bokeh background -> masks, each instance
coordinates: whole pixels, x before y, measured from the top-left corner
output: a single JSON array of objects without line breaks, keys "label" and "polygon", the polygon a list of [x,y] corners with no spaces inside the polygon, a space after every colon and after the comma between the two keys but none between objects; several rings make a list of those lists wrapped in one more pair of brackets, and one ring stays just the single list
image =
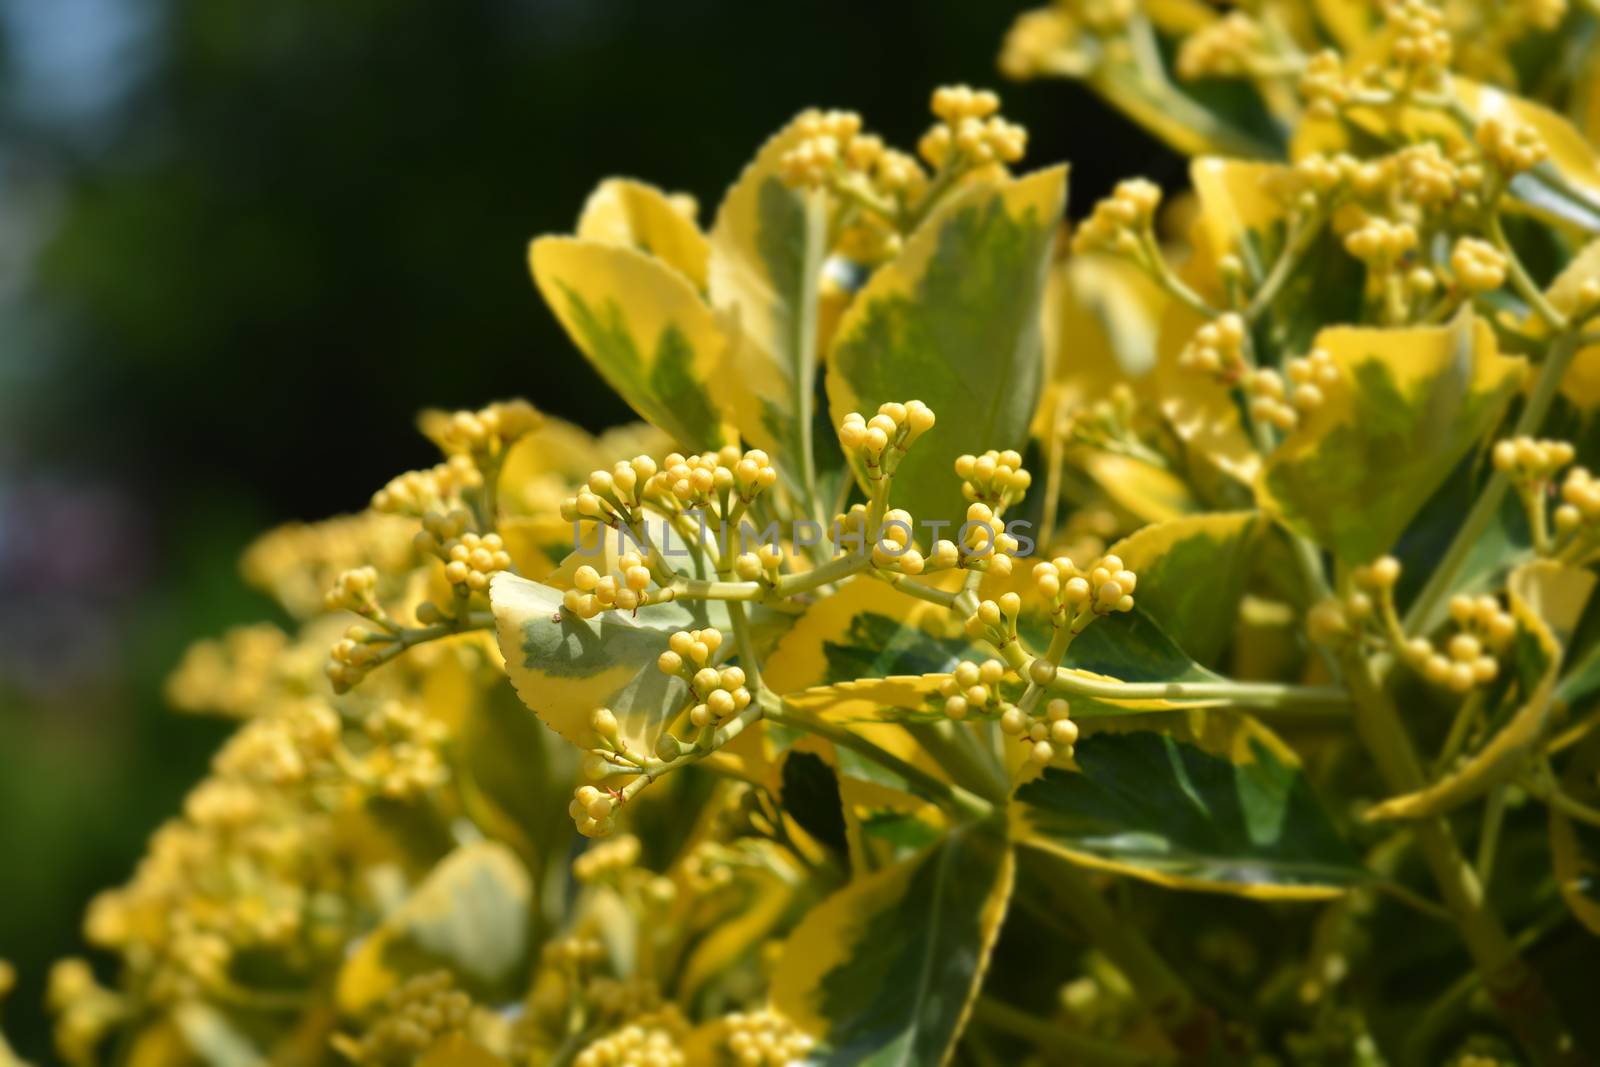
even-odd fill
[{"label": "bokeh background", "polygon": [[[853,107],[890,140],[909,149],[928,122],[927,91],[940,82],[997,85],[993,56],[1019,4],[994,0],[825,0],[802,4],[561,0],[0,0],[0,950],[23,978],[4,1015],[21,1053],[47,1062],[48,1027],[39,1001],[50,960],[82,949],[78,916],[91,893],[126,876],[150,833],[200,772],[223,726],[166,711],[160,683],[190,639],[273,613],[237,579],[235,558],[253,534],[275,523],[358,509],[391,474],[434,461],[411,421],[424,405],[472,406],[513,394],[595,429],[628,417],[563,337],[528,280],[524,256],[531,235],[570,230],[588,190],[604,175],[632,175],[699,198],[703,222],[759,142],[805,105]],[[1030,128],[1032,164],[1071,160],[1075,214],[1130,173],[1181,184],[1182,164],[1076,86],[1055,82],[1002,88],[1006,114]]]}]

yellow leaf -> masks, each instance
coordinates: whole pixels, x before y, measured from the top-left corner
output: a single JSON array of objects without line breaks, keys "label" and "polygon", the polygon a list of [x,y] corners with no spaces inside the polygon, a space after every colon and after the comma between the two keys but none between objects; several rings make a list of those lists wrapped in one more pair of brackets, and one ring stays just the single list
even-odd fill
[{"label": "yellow leaf", "polygon": [[601,182],[585,203],[576,228],[576,236],[583,239],[629,247],[654,257],[679,271],[699,290],[707,288],[708,241],[695,224],[693,199],[684,195],[670,196],[653,186],[632,179],[612,178]]},{"label": "yellow leaf", "polygon": [[1526,360],[1499,354],[1489,324],[1465,312],[1444,326],[1396,328],[1332,327],[1319,332],[1313,345],[1328,352],[1339,371],[1339,382],[1325,390],[1326,402],[1306,415],[1274,451],[1255,485],[1261,505],[1293,530],[1318,542],[1352,565],[1366,562],[1389,550],[1424,503],[1491,426],[1521,382]]},{"label": "yellow leaf", "polygon": [[696,448],[717,447],[732,438],[707,386],[722,364],[725,344],[711,311],[688,280],[675,269],[630,248],[574,238],[543,237],[530,246],[530,266],[542,295],[569,335],[611,387],[641,415],[685,445]]}]

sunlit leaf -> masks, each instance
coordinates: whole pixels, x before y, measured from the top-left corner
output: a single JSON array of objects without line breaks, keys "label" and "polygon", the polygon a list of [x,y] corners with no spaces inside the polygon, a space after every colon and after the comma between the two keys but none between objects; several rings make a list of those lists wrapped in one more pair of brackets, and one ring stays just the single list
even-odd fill
[{"label": "sunlit leaf", "polygon": [[826,1047],[809,1062],[821,1065],[876,1067],[917,1064],[938,1067],[948,1061],[984,975],[1013,884],[1014,861],[1002,827],[993,820],[959,827],[926,852],[850,884],[810,912],[788,940],[773,981],[772,996],[775,1005],[805,1030],[820,1035]]},{"label": "sunlit leaf", "polygon": [[575,231],[577,238],[629,247],[658,259],[679,271],[699,290],[706,289],[709,243],[694,222],[693,200],[684,196],[672,197],[651,185],[628,178],[612,178],[601,182],[585,203]]},{"label": "sunlit leaf", "polygon": [[812,432],[816,372],[819,295],[826,244],[827,216],[824,193],[791,188],[781,176],[781,158],[804,136],[796,119],[767,142],[726,195],[711,233],[709,297],[729,342],[726,370],[712,379],[713,394],[732,415],[747,445],[768,450],[789,490],[811,515],[817,513]]},{"label": "sunlit leaf", "polygon": [[1217,620],[1233,618],[1248,580],[1259,522],[1255,512],[1230,512],[1188,516],[1147,526],[1109,548],[1139,577],[1136,602],[1178,646],[1201,664],[1215,664],[1231,636],[1228,628],[1217,625]]},{"label": "sunlit leaf", "polygon": [[532,242],[529,265],[544,299],[574,342],[612,388],[642,416],[693,449],[716,447],[730,439],[707,385],[721,364],[725,344],[709,309],[687,279],[676,270],[632,248],[566,237],[545,237]]},{"label": "sunlit leaf", "polygon": [[1017,831],[1029,844],[1055,852],[1076,863],[1132,876],[1171,888],[1220,892],[1267,899],[1318,899],[1337,895],[1367,877],[1355,854],[1334,829],[1301,774],[1259,741],[1252,741],[1249,760],[1229,760],[1160,733],[1135,731],[1097,734],[1079,741],[1075,758],[1081,773],[1053,769],[1018,790]]},{"label": "sunlit leaf", "polygon": [[1256,484],[1261,505],[1297,532],[1316,541],[1350,564],[1368,561],[1388,550],[1427,500],[1497,418],[1521,381],[1525,360],[1498,354],[1489,324],[1464,313],[1447,326],[1388,329],[1334,326],[1318,333],[1315,346],[1328,352],[1340,372],[1340,382],[1328,389],[1324,405],[1309,413],[1274,451]]},{"label": "sunlit leaf", "polygon": [[1049,253],[1065,198],[1066,171],[1058,167],[1018,179],[974,186],[954,196],[919,227],[896,258],[875,273],[844,316],[828,358],[827,391],[834,421],[853,409],[871,415],[882,402],[922,399],[942,418],[940,424],[914,445],[895,478],[894,499],[920,520],[943,519],[959,524],[965,513],[952,463],[959,454],[1023,446],[1042,388],[1040,305]]}]

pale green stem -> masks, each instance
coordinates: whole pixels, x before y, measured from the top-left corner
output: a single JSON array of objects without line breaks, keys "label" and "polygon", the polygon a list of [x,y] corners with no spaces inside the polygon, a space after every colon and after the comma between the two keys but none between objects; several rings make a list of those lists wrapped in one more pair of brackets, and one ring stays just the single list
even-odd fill
[{"label": "pale green stem", "polygon": [[1486,889],[1491,884],[1499,838],[1503,825],[1506,806],[1506,783],[1501,783],[1489,793],[1485,806],[1474,870],[1478,880]]},{"label": "pale green stem", "polygon": [[875,570],[871,574],[907,595],[953,610],[959,597],[958,593],[940,589],[920,583],[906,575]]},{"label": "pale green stem", "polygon": [[[1441,561],[1435,568],[1405,616],[1405,628],[1408,635],[1428,632],[1438,623],[1443,604],[1453,588],[1460,570],[1497,514],[1510,481],[1506,473],[1496,469],[1491,474]],[[1577,338],[1569,334],[1557,339],[1551,346],[1534,387],[1513,431],[1513,435],[1532,435],[1537,433],[1555,397],[1562,379],[1577,349]]]},{"label": "pale green stem", "polygon": [[764,689],[763,677],[756,649],[742,603],[731,601],[726,605],[734,633],[740,662],[745,673],[747,685],[750,691],[758,693]]},{"label": "pale green stem", "polygon": [[861,572],[871,565],[870,555],[863,553],[853,553],[838,558],[804,573],[782,576],[776,583],[773,590],[775,596],[781,598],[809,591]]},{"label": "pale green stem", "polygon": [[1490,210],[1486,216],[1486,231],[1492,242],[1506,258],[1509,277],[1513,288],[1524,301],[1529,304],[1551,329],[1557,332],[1565,331],[1568,324],[1566,316],[1552,305],[1539,287],[1528,274],[1517,253],[1505,235],[1498,211]]},{"label": "pale green stem", "polygon": [[1319,210],[1296,227],[1267,277],[1263,281],[1244,313],[1246,320],[1253,322],[1260,318],[1276,299],[1282,289],[1302,262],[1326,220],[1326,212]]}]

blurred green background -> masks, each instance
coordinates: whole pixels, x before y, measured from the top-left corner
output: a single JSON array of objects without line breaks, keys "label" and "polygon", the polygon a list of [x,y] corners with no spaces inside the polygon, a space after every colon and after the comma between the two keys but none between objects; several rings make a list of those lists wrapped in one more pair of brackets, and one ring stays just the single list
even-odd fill
[{"label": "blurred green background", "polygon": [[[549,0],[0,0],[0,956],[16,963],[23,981],[3,1014],[19,1051],[43,1061],[49,1033],[39,1005],[49,961],[82,948],[77,923],[90,894],[127,876],[149,833],[201,771],[223,727],[165,711],[159,685],[189,640],[272,612],[236,578],[237,552],[267,525],[356,509],[393,473],[433,461],[411,418],[422,405],[468,406],[515,394],[596,429],[627,415],[565,341],[528,280],[523,253],[532,234],[570,230],[587,191],[604,175],[633,175],[698,197],[704,221],[758,143],[804,105],[853,107],[890,140],[910,149],[927,122],[927,91],[943,81],[995,85],[994,54],[1018,4],[961,0],[787,3]],[[1058,82],[1002,88],[1008,114],[1032,130],[1031,163],[1071,160],[1076,212],[1133,172],[1181,182],[1182,164],[1075,86]]]}]

